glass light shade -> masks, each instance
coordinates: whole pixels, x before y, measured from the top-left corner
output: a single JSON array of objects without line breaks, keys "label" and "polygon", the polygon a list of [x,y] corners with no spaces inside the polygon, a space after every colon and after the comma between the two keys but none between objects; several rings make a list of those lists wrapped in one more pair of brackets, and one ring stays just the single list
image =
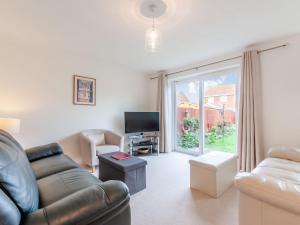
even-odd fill
[{"label": "glass light shade", "polygon": [[145,47],[147,51],[152,52],[157,52],[161,46],[162,41],[160,32],[159,31],[156,27],[152,27],[146,31],[145,38]]},{"label": "glass light shade", "polygon": [[20,121],[19,119],[5,118],[0,118],[0,129],[1,129],[11,134],[14,134],[19,133],[20,129]]}]

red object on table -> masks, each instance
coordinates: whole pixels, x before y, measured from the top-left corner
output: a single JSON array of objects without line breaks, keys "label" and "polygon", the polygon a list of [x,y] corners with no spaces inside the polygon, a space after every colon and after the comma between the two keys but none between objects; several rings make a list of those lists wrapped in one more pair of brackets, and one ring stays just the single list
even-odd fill
[{"label": "red object on table", "polygon": [[120,160],[126,159],[130,157],[130,155],[126,153],[117,153],[119,154],[115,154],[111,156],[111,157],[115,159]]}]

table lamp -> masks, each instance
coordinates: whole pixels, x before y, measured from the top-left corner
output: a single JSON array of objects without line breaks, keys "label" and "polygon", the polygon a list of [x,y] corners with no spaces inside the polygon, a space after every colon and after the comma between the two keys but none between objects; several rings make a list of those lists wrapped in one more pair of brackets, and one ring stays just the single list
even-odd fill
[{"label": "table lamp", "polygon": [[15,134],[19,133],[20,129],[20,119],[8,118],[0,118],[0,129],[1,129],[11,134]]}]

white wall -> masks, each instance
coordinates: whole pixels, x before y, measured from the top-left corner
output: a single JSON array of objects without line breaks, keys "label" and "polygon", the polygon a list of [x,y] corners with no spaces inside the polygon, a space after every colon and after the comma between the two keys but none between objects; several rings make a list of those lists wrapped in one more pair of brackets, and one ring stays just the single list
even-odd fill
[{"label": "white wall", "polygon": [[[70,52],[58,51],[51,51],[51,49],[38,49],[21,46],[16,47],[10,46],[5,46],[4,42],[0,47],[2,49],[0,52],[0,117],[16,117],[21,119],[21,133],[15,136],[25,148],[37,145],[56,141],[60,141],[66,153],[78,161],[80,161],[80,156],[78,142],[78,132],[85,129],[94,128],[99,128],[110,129],[122,133],[124,129],[123,126],[123,115],[124,111],[138,111],[148,110],[148,100],[147,93],[149,81],[148,77],[136,73],[119,65],[103,61],[81,57],[81,58]],[[89,76],[97,79],[97,106],[81,106],[72,104],[73,74]]]},{"label": "white wall", "polygon": [[295,36],[291,38],[277,42],[268,43],[262,46],[266,47],[286,42],[289,43],[288,47],[267,52],[261,54],[262,80],[263,90],[262,88],[263,111],[264,143],[265,141],[266,152],[271,145],[300,145],[300,65],[299,61],[300,57],[300,36]]},{"label": "white wall", "polygon": [[[300,145],[300,65],[299,61],[300,55],[300,35],[297,35],[290,38],[287,38],[276,41],[271,41],[257,45],[251,46],[259,49],[263,49],[279,45],[285,43],[289,43],[288,47],[283,48],[261,53],[262,87],[263,115],[263,138],[265,146],[265,152],[267,153],[269,147],[275,145]],[[208,63],[230,57],[239,55],[243,52],[237,52],[194,64],[183,68],[179,68],[168,71],[170,72]],[[205,71],[212,71],[219,68],[231,66],[241,62],[238,59],[233,61],[202,68],[197,73]],[[194,74],[188,73],[176,75],[176,79],[180,78],[183,76],[191,76]],[[155,86],[157,81],[152,79],[152,85]],[[153,99],[156,99],[156,93],[153,93]],[[175,76],[170,77],[172,80]]]}]

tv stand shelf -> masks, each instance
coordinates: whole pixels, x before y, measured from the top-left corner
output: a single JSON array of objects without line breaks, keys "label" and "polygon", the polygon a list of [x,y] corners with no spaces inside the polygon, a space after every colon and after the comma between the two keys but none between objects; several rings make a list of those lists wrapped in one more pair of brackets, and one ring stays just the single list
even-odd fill
[{"label": "tv stand shelf", "polygon": [[138,147],[138,146],[142,147],[149,146],[157,145],[157,143],[156,142],[152,142],[148,144],[145,144],[135,143],[134,142],[133,147]]},{"label": "tv stand shelf", "polygon": [[[159,134],[154,134],[156,135],[139,135],[129,136],[129,145],[130,155],[150,155],[154,154],[159,155]],[[138,148],[148,148],[149,150],[149,152],[144,154],[140,154],[138,150],[140,149]]]}]

